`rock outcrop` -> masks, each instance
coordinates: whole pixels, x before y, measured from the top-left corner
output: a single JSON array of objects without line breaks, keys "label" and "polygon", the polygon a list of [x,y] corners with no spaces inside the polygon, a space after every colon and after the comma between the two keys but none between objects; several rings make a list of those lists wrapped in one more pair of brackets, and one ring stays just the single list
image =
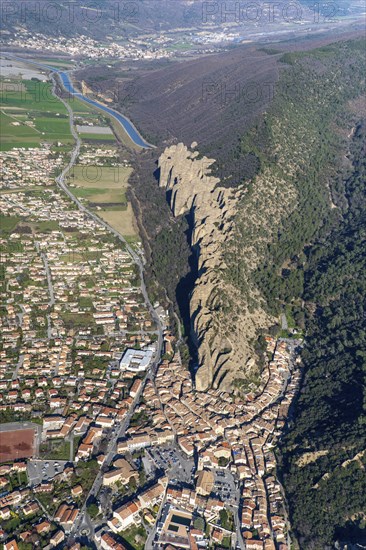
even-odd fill
[{"label": "rock outcrop", "polygon": [[200,156],[198,151],[191,152],[183,143],[167,148],[159,159],[160,179],[160,186],[166,189],[167,197],[175,217],[190,213],[192,223],[191,245],[198,257],[198,277],[190,299],[190,309],[192,336],[197,346],[199,363],[195,381],[197,391],[204,391],[210,386],[232,389],[234,381],[247,378],[255,371],[254,344],[258,328],[270,325],[272,321],[260,305],[261,298],[255,289],[250,289],[251,304],[249,303],[228,276],[225,255],[227,251],[227,243],[235,241],[235,229],[234,218],[239,200],[246,194],[245,188],[231,189],[220,187],[220,180],[212,175],[210,168],[215,160]]}]

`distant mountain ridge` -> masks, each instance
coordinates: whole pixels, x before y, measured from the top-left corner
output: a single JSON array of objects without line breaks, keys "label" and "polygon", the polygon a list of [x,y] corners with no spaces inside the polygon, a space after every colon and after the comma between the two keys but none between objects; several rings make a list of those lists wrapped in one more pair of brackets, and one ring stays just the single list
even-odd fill
[{"label": "distant mountain ridge", "polygon": [[[82,34],[97,40],[102,40],[108,37],[117,40],[145,32],[156,33],[178,29],[198,28],[209,31],[212,26],[225,26],[229,28],[236,23],[242,26],[244,31],[247,25],[252,23],[253,14],[245,15],[250,2],[198,2],[194,0],[106,0],[94,2],[82,0],[65,1],[47,0],[28,0],[24,2],[4,3],[1,13],[1,30],[12,33],[25,29],[32,33],[38,32],[51,36],[71,37]],[[362,1],[343,0],[330,8],[325,4],[319,6],[319,18],[341,16],[351,13],[362,13]],[[290,10],[287,17],[290,21],[296,16],[301,20],[303,10],[311,13],[315,10],[314,5],[318,5],[310,0],[301,0],[296,8],[299,13],[295,14]],[[256,4],[258,11],[264,10],[268,3],[260,2]],[[283,9],[288,10],[285,3],[279,7],[279,18]],[[266,15],[260,23],[265,25]]]}]

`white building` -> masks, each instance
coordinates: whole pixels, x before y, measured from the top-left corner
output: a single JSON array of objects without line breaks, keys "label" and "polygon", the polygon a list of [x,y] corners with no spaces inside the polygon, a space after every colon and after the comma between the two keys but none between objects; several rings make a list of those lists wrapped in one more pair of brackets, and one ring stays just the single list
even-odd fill
[{"label": "white building", "polygon": [[126,370],[134,372],[141,372],[146,370],[149,366],[152,360],[153,356],[155,350],[153,346],[148,347],[140,350],[132,349],[127,349],[123,355],[120,361],[119,365],[121,370]]}]

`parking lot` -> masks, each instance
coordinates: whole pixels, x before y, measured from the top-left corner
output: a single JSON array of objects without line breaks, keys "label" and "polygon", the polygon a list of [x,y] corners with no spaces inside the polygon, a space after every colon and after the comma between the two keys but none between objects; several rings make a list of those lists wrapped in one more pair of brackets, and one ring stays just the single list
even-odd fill
[{"label": "parking lot", "polygon": [[66,461],[46,460],[29,460],[27,466],[27,472],[30,484],[33,486],[52,478],[59,473],[61,473],[64,469]]},{"label": "parking lot", "polygon": [[[145,454],[145,456],[150,458],[155,464],[156,468],[164,470],[168,474],[170,479],[173,483],[178,480],[187,483],[191,483],[193,479],[194,467],[194,463],[193,459],[187,459],[176,446],[170,445],[171,446],[156,448],[149,448]],[[174,480],[176,476],[177,480]]]},{"label": "parking lot", "polygon": [[227,503],[233,506],[238,505],[238,492],[234,478],[232,474],[229,470],[215,470],[215,483],[213,491],[219,496],[222,501]]}]

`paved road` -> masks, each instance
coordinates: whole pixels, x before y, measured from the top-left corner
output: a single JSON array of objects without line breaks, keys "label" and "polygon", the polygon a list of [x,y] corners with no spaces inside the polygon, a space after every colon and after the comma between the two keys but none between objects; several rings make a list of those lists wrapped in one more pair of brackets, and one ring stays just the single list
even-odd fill
[{"label": "paved road", "polygon": [[[80,201],[77,197],[75,197],[65,183],[66,176],[75,163],[80,151],[81,141],[74,127],[74,117],[73,112],[68,103],[59,98],[64,104],[68,111],[70,119],[70,128],[76,143],[75,147],[71,155],[69,163],[58,177],[56,181],[58,185],[70,198],[77,206],[97,223],[101,225],[105,228],[122,242],[136,265],[137,265],[140,273],[140,288],[149,311],[156,324],[158,332],[158,341],[157,352],[154,358],[160,358],[162,349],[163,339],[163,326],[160,318],[153,307],[149,299],[144,278],[144,265],[138,253],[132,248],[121,234],[106,222],[100,218],[93,212],[89,210]],[[53,85],[53,92],[56,96],[56,83],[53,76],[54,87]]]},{"label": "paved road", "polygon": [[18,378],[18,374],[19,370],[23,365],[24,359],[24,354],[20,354],[19,357],[17,364],[12,376],[12,380],[16,380]]},{"label": "paved road", "polygon": [[[117,424],[112,433],[112,437],[109,442],[105,454],[105,458],[103,466],[110,466],[117,451],[117,441],[125,436],[126,432],[135,409],[139,402],[149,375],[148,373],[145,377],[144,381],[134,399],[127,414],[121,422]],[[100,470],[92,485],[91,489],[86,497],[85,502],[75,523],[70,532],[70,539],[85,530],[89,530],[90,533],[94,532],[90,519],[86,511],[86,504],[87,500],[94,497],[96,498],[102,485],[103,477],[102,471]]]},{"label": "paved road", "polygon": [[[153,307],[148,296],[144,278],[144,267],[143,262],[138,254],[131,247],[120,233],[113,228],[107,223],[85,207],[72,193],[67,186],[65,182],[65,178],[77,160],[80,151],[81,141],[74,127],[74,115],[70,105],[59,97],[64,104],[69,114],[70,125],[71,131],[75,140],[75,146],[71,154],[70,161],[56,180],[57,185],[63,190],[78,207],[82,211],[97,223],[103,226],[123,243],[126,249],[135,263],[138,267],[140,274],[140,286],[145,302],[150,313],[156,324],[158,336],[155,353],[150,367],[140,388],[131,405],[128,413],[119,425],[114,429],[113,436],[108,445],[104,465],[109,466],[112,462],[113,458],[116,453],[116,444],[118,439],[124,436],[129,425],[132,416],[136,407],[139,402],[145,385],[147,380],[155,378],[157,367],[161,358],[163,347],[163,332],[164,328],[162,322]],[[85,532],[92,540],[94,537],[94,528],[86,509],[86,503],[89,499],[97,496],[102,484],[103,478],[103,473],[99,471],[80,511],[80,513],[69,534],[69,540],[71,540],[80,533]],[[56,90],[56,82],[53,74],[53,92],[57,97]]]},{"label": "paved road", "polygon": [[[149,550],[154,548],[154,540],[157,533],[157,527],[158,521],[156,521],[154,525],[152,526],[145,543],[145,549]],[[157,520],[160,518],[165,505],[166,505],[166,498],[165,496],[159,507],[159,509],[156,518]]]},{"label": "paved road", "polygon": [[[70,158],[69,162],[60,175],[56,178],[56,182],[59,188],[68,195],[71,200],[78,206],[78,208],[97,223],[101,225],[121,241],[135,263],[138,267],[140,275],[140,287],[147,307],[156,325],[158,335],[158,339],[156,343],[156,351],[154,355],[152,363],[138,392],[134,399],[129,411],[123,420],[114,431],[114,435],[108,445],[104,464],[108,466],[110,465],[116,452],[116,443],[118,439],[124,436],[129,425],[132,416],[142,394],[146,381],[150,379],[154,380],[159,362],[161,358],[163,346],[163,332],[164,328],[161,320],[152,305],[149,299],[144,278],[144,268],[143,261],[137,252],[131,247],[120,233],[99,217],[93,212],[89,210],[74,196],[65,183],[66,176],[75,164],[80,152],[81,145],[81,141],[74,127],[74,114],[69,104],[57,95],[56,88],[55,71],[51,75],[53,85],[52,92],[65,106],[68,112],[71,132],[75,140],[75,145]],[[94,528],[86,510],[86,502],[91,497],[96,497],[100,489],[103,478],[101,470],[97,476],[88,495],[77,519],[70,531],[69,540],[83,531],[92,539],[94,538]],[[32,64],[41,65],[36,63]]]},{"label": "paved road", "polygon": [[[55,302],[52,280],[51,275],[46,253],[40,251],[40,244],[36,241],[36,248],[38,253],[39,253],[45,268],[46,275],[49,295],[49,305],[51,309]],[[47,333],[48,339],[51,339],[52,335],[52,325],[50,315],[48,312],[47,317],[48,328]]]}]

